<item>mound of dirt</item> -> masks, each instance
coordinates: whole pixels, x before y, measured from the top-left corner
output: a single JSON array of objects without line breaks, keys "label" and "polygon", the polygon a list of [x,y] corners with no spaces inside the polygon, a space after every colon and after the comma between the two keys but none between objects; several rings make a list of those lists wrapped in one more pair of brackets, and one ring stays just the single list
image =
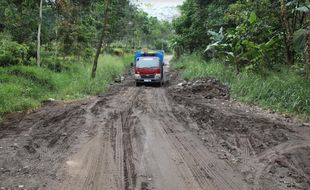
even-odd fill
[{"label": "mound of dirt", "polygon": [[213,78],[209,77],[205,77],[203,78],[199,78],[193,79],[189,81],[184,81],[176,85],[174,91],[178,93],[184,94],[185,96],[192,95],[196,95],[203,97],[207,99],[221,99],[228,100],[230,97],[229,88],[217,80]]},{"label": "mound of dirt", "polygon": [[[224,160],[235,166],[244,176],[244,180],[256,189],[260,190],[273,189],[271,190],[297,189],[308,190],[310,183],[310,153],[309,144],[310,140],[309,136],[310,128],[306,127],[307,123],[301,125],[300,122],[293,122],[284,117],[270,114],[254,106],[237,103],[233,101],[226,101],[229,97],[229,89],[216,80],[211,78],[201,78],[190,81],[180,83],[170,89],[169,93],[171,100],[176,103],[172,110],[179,121],[187,122],[189,117],[196,122],[198,126],[194,126],[188,123],[188,129],[195,132],[208,149],[217,153],[219,159]],[[186,112],[180,109],[179,105],[183,105]]]}]

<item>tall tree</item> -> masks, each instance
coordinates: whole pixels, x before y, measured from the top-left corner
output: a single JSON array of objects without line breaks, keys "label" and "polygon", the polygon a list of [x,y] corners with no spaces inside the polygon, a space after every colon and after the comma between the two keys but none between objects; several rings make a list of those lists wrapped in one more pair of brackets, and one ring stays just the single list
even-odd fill
[{"label": "tall tree", "polygon": [[101,52],[102,47],[106,33],[107,29],[108,22],[108,18],[109,14],[108,15],[109,5],[109,0],[105,0],[105,8],[103,22],[103,26],[101,34],[99,40],[96,53],[94,60],[92,71],[91,77],[94,78],[96,77],[96,73],[98,62],[99,56]]},{"label": "tall tree", "polygon": [[304,37],[304,49],[305,65],[305,71],[308,78],[310,78],[310,28],[309,26],[306,30]]},{"label": "tall tree", "polygon": [[39,13],[39,22],[38,27],[37,42],[37,65],[40,66],[41,64],[41,34],[42,18],[42,14],[43,4],[43,0],[40,0]]},{"label": "tall tree", "polygon": [[293,30],[288,18],[286,6],[286,1],[284,0],[279,0],[280,6],[281,20],[284,30],[285,28],[284,37],[286,51],[286,55],[287,63],[289,64],[293,64],[294,62],[294,57],[293,40]]}]

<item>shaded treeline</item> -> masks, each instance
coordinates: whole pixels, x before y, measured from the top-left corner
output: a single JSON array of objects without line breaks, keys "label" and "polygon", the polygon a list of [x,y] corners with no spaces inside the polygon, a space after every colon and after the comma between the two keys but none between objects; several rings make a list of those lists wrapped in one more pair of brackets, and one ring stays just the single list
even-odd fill
[{"label": "shaded treeline", "polygon": [[309,0],[238,0],[186,0],[184,4],[180,6],[181,16],[174,20],[173,24],[177,34],[173,40],[173,46],[178,56],[184,53],[190,53],[197,52],[203,55],[206,59],[217,58],[221,60],[226,64],[235,66],[237,74],[242,69],[258,71],[266,69],[277,69],[283,65],[289,65],[300,72],[309,76],[310,72],[309,60],[308,55],[309,43],[307,35],[310,29],[310,4]]}]

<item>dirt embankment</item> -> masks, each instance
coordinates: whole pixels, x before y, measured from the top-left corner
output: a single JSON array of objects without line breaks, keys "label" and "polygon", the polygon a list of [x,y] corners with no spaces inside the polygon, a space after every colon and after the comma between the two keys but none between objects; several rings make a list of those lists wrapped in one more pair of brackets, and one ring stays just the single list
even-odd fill
[{"label": "dirt embankment", "polygon": [[10,114],[0,128],[0,189],[75,189],[125,189],[196,190],[201,189],[210,190],[274,190],[301,189],[308,190],[310,186],[310,127],[289,119],[265,112],[259,108],[229,101],[229,89],[213,78],[202,78],[180,83],[171,82],[173,85],[162,88],[146,87],[134,87],[132,79],[126,77],[125,83],[114,85],[106,94],[86,100],[68,103],[58,102],[48,102],[42,108],[27,114]]}]

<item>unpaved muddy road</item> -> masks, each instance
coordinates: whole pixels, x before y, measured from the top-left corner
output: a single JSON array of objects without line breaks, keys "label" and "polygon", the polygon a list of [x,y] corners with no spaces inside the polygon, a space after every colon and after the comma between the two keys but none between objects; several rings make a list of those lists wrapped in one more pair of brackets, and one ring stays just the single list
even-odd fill
[{"label": "unpaved muddy road", "polygon": [[[257,108],[229,101],[229,91],[213,79],[203,79],[182,85],[174,85],[175,81],[170,81],[170,86],[159,88],[147,86],[135,87],[130,77],[125,83],[112,86],[106,94],[81,101],[71,102],[46,102],[43,107],[29,113],[17,113],[8,115],[0,130],[0,189],[51,189],[76,190],[80,189],[99,190],[111,189],[120,190],[140,189],[179,190],[263,190],[310,189],[310,128],[295,121],[265,112]],[[199,88],[193,88],[191,83],[199,83]],[[172,77],[169,70],[166,78]]]}]

